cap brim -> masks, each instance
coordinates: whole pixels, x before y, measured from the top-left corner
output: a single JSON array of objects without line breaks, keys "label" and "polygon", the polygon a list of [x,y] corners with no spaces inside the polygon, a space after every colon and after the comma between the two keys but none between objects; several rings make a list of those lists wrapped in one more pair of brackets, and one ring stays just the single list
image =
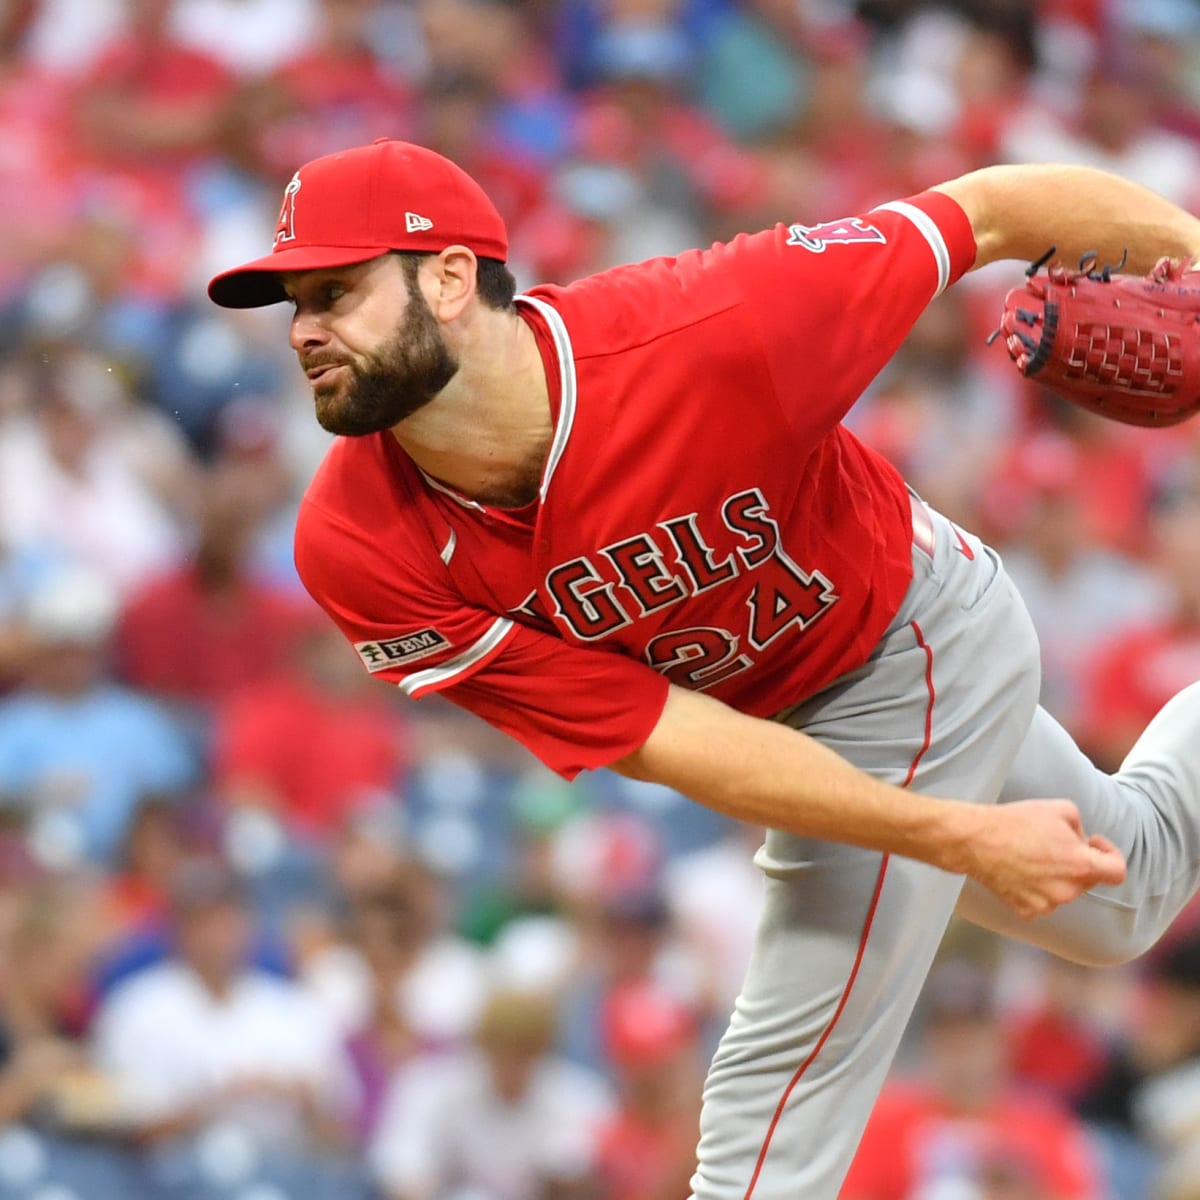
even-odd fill
[{"label": "cap brim", "polygon": [[389,252],[390,247],[304,246],[275,251],[270,254],[217,275],[210,282],[207,289],[210,299],[219,306],[235,309],[262,307],[288,300],[279,277],[282,272],[324,269],[361,263]]}]

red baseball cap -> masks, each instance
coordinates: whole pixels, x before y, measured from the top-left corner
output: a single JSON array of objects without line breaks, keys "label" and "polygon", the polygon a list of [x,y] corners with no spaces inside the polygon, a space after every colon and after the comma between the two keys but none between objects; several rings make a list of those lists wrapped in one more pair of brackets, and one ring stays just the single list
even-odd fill
[{"label": "red baseball cap", "polygon": [[602,1001],[600,1020],[604,1048],[612,1063],[625,1068],[652,1067],[661,1065],[694,1043],[698,1031],[693,1015],[686,1005],[660,985],[648,981],[634,980],[618,984]]},{"label": "red baseball cap", "polygon": [[278,276],[279,272],[327,268],[364,262],[392,250],[437,252],[454,243],[464,245],[480,256],[507,261],[508,245],[504,222],[479,184],[453,162],[427,148],[383,137],[370,144],[314,159],[300,168],[285,189],[271,254],[214,276],[207,288],[212,301],[227,308],[253,308],[287,300]]}]

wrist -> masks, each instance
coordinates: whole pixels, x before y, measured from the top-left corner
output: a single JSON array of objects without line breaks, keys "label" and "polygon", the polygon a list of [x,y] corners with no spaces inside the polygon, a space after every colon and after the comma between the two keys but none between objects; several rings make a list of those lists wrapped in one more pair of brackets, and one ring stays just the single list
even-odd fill
[{"label": "wrist", "polygon": [[969,874],[982,823],[986,816],[986,809],[963,801],[927,798],[932,807],[920,838],[921,851],[913,855],[942,870],[955,874]]}]

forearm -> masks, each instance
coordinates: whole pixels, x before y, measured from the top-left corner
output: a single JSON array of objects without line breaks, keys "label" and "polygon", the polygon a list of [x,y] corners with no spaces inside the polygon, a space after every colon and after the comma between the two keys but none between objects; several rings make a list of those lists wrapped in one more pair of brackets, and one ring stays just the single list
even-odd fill
[{"label": "forearm", "polygon": [[711,698],[672,686],[662,716],[641,749],[612,765],[624,774],[661,783],[732,817],[791,833],[908,857],[978,880],[1023,916],[1041,916],[1098,884],[1119,884],[1126,876],[1123,856],[1107,839],[1084,831],[1076,806],[1067,799],[1039,799],[984,805],[935,798],[878,781],[805,735],[786,726],[747,716]]},{"label": "forearm", "polygon": [[921,795],[875,779],[804,734],[778,723],[747,716],[703,695],[672,688],[661,725],[640,750],[613,766],[619,772],[664,784],[713,809],[751,824],[762,825],[800,836],[830,840],[925,861],[948,870],[964,871],[976,811],[968,804]]},{"label": "forearm", "polygon": [[1085,252],[1097,252],[1100,263],[1118,263],[1127,251],[1126,271],[1140,273],[1148,271],[1159,257],[1200,257],[1200,220],[1155,193],[1132,181],[1088,167],[1061,165],[998,165],[980,170],[936,187],[957,201],[966,212],[977,242],[976,267],[1002,259],[1037,260],[1054,244],[1058,258],[1072,266]]}]

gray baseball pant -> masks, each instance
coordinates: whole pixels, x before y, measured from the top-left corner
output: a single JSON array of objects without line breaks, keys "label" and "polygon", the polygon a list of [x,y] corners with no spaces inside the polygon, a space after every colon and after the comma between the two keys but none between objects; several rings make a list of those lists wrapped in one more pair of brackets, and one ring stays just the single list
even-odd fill
[{"label": "gray baseball pant", "polygon": [[899,613],[868,663],[780,717],[879,778],[930,794],[986,804],[1028,798],[1070,798],[1080,807],[1085,831],[1108,836],[1128,858],[1128,880],[1119,887],[1097,889],[1045,918],[1023,922],[983,888],[916,861],[770,831],[756,859],[766,876],[764,909],[743,989],[706,1079],[697,1172],[692,1182],[694,1200],[834,1200],[954,908],[971,920],[1076,961],[1100,965],[1127,961],[1153,944],[1200,884],[1200,685],[1187,688],[1154,719],[1116,776],[1099,773],[1037,701],[1040,675],[1037,639],[1026,610],[994,551],[933,512],[933,553],[914,545],[914,579]]}]

